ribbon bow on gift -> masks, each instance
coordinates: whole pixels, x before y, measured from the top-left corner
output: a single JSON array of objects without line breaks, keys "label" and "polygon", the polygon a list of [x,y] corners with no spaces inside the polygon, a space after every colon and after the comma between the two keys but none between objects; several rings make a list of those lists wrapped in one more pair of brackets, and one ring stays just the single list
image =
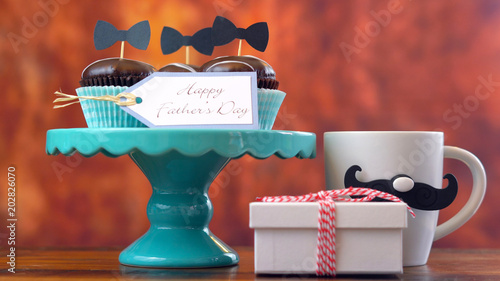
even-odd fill
[{"label": "ribbon bow on gift", "polygon": [[116,29],[113,25],[105,21],[99,20],[96,25],[94,31],[94,44],[96,49],[99,50],[105,49],[111,46],[118,41],[126,41],[134,47],[142,50],[146,50],[149,44],[151,32],[148,20],[139,22],[134,25],[128,30],[120,30]]},{"label": "ribbon bow on gift", "polygon": [[[319,202],[317,251],[317,267],[316,274],[322,276],[327,275],[334,276],[336,273],[335,230],[335,201],[352,202],[365,202],[370,201],[377,197],[387,200],[397,202],[404,202],[394,195],[376,190],[367,188],[355,188],[351,187],[346,189],[322,191],[299,196],[282,196],[257,198],[257,201],[268,202]],[[365,196],[355,199],[347,198],[344,196]],[[407,207],[412,216],[415,217],[414,213],[408,205]]]},{"label": "ribbon bow on gift", "polygon": [[267,46],[269,38],[269,33],[268,26],[266,22],[262,22],[256,23],[250,26],[246,29],[242,28],[237,28],[232,22],[225,18],[220,16],[217,16],[214,21],[212,28],[212,41],[215,46],[219,46],[224,45],[229,43],[235,39],[245,39],[249,45],[259,51],[264,52]]},{"label": "ribbon bow on gift", "polygon": [[170,54],[178,50],[183,46],[191,46],[199,52],[205,55],[211,55],[213,51],[214,47],[212,43],[211,36],[211,28],[206,28],[202,29],[197,32],[192,36],[184,36],[178,31],[170,27],[164,27],[162,31],[161,38],[161,47],[163,54]]}]

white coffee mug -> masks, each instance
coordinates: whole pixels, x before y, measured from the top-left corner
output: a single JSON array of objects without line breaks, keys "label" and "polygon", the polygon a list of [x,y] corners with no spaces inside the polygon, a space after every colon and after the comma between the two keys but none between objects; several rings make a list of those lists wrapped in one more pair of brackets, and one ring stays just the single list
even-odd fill
[{"label": "white coffee mug", "polygon": [[383,179],[389,179],[402,174],[409,176],[415,182],[424,183],[433,187],[441,189],[443,184],[443,158],[450,158],[462,161],[470,168],[473,178],[473,188],[469,199],[462,209],[452,218],[437,226],[438,216],[439,211],[414,210],[416,218],[408,217],[408,228],[403,230],[403,266],[414,266],[426,264],[433,242],[451,233],[460,227],[473,216],[479,207],[484,197],[486,189],[486,176],[484,168],[478,158],[466,150],[456,147],[444,145],[444,134],[440,132],[400,131],[353,131],[349,132],[325,132],[324,138],[326,189],[344,189],[344,178],[347,170],[354,165],[358,165],[362,169],[356,173],[356,178],[361,182],[368,182]]}]

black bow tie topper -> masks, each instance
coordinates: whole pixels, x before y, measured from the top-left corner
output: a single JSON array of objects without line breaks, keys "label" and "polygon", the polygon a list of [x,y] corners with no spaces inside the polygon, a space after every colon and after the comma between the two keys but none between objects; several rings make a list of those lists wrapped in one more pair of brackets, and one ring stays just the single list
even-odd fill
[{"label": "black bow tie topper", "polygon": [[180,49],[181,47],[186,46],[186,64],[189,64],[189,47],[191,46],[200,53],[206,55],[211,55],[215,46],[221,46],[229,43],[236,39],[240,39],[238,55],[241,55],[241,41],[246,40],[249,45],[261,52],[265,51],[269,38],[269,32],[267,23],[263,22],[256,23],[250,26],[246,29],[242,28],[238,28],[229,20],[221,16],[217,16],[214,21],[212,27],[202,29],[191,36],[183,36],[180,32],[173,28],[165,26],[162,31],[161,38],[161,47],[164,55],[170,54]]},{"label": "black bow tie topper", "polygon": [[[214,21],[212,27],[202,29],[191,36],[184,36],[178,31],[173,28],[165,26],[162,31],[161,38],[161,46],[163,54],[170,54],[178,50],[183,46],[186,46],[186,63],[189,64],[189,47],[191,46],[199,52],[205,55],[211,55],[215,46],[221,46],[229,43],[236,39],[240,40],[239,44],[238,55],[241,55],[241,46],[242,40],[246,40],[248,44],[257,50],[263,52],[267,47],[269,36],[268,26],[266,22],[255,23],[247,28],[238,28],[229,20],[221,16],[217,16]],[[108,48],[118,41],[122,41],[120,57],[123,58],[124,46],[124,42],[126,41],[137,49],[146,50],[149,44],[151,35],[151,30],[148,20],[137,23],[127,30],[119,30],[109,23],[105,21],[99,20],[96,25],[94,31],[94,44],[96,49],[100,50]]]},{"label": "black bow tie topper", "polygon": [[162,31],[161,38],[161,45],[162,53],[165,55],[173,53],[180,49],[182,46],[186,46],[186,64],[189,64],[189,46],[191,46],[196,50],[201,53],[205,55],[211,55],[215,46],[212,44],[211,35],[211,28],[205,28],[200,30],[191,36],[184,36],[178,31],[173,28],[165,26]]},{"label": "black bow tie topper", "polygon": [[136,48],[142,50],[146,50],[148,46],[150,41],[151,31],[149,23],[147,20],[137,23],[127,30],[119,30],[109,23],[105,21],[99,20],[96,25],[94,31],[94,44],[96,49],[99,50],[105,49],[111,46],[118,41],[122,41],[121,47],[120,58],[123,58],[124,48],[124,42],[127,41],[131,45]]},{"label": "black bow tie topper", "polygon": [[212,41],[215,47],[225,45],[231,42],[235,39],[239,39],[238,57],[241,55],[241,48],[242,40],[246,40],[249,45],[260,52],[264,52],[267,47],[269,36],[268,26],[266,22],[260,22],[252,25],[245,29],[243,28],[237,28],[232,22],[225,18],[218,15],[213,22],[212,31]]},{"label": "black bow tie topper", "polygon": [[451,174],[446,174],[443,178],[448,179],[448,186],[443,189],[438,189],[424,183],[415,182],[408,176],[403,174],[394,176],[392,179],[388,180],[384,179],[374,180],[366,183],[358,181],[355,175],[357,172],[362,170],[360,166],[354,165],[349,168],[345,174],[344,181],[345,187],[364,187],[374,189],[391,194],[398,197],[410,206],[410,207],[421,210],[439,210],[445,208],[451,204],[456,197],[458,190],[458,184],[456,178]]}]

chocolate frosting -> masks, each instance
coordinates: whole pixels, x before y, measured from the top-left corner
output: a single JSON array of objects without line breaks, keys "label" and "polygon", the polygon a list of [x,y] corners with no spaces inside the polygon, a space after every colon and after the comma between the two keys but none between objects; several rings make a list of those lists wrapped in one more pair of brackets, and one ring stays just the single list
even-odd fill
[{"label": "chocolate frosting", "polygon": [[272,67],[268,63],[261,59],[253,56],[223,56],[212,60],[204,64],[200,67],[202,72],[242,72],[255,71],[257,75],[258,88],[278,89],[279,83],[276,79],[276,75]]},{"label": "chocolate frosting", "polygon": [[156,71],[154,67],[146,63],[134,60],[119,58],[108,58],[106,59],[98,60],[86,67],[82,73],[80,84],[82,87],[87,86],[131,86],[136,83],[145,78]]},{"label": "chocolate frosting", "polygon": [[164,66],[157,71],[162,72],[198,72],[200,69],[200,67],[195,65],[178,63],[172,63]]},{"label": "chocolate frosting", "polygon": [[252,72],[256,70],[249,64],[241,61],[231,60],[224,60],[226,61],[221,61],[211,64],[210,67],[206,68],[205,72]]}]

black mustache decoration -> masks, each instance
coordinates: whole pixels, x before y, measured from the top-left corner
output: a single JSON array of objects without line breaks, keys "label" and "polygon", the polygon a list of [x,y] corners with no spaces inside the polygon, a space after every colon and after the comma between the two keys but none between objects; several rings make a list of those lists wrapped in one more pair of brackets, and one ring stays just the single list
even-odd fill
[{"label": "black mustache decoration", "polygon": [[118,41],[127,41],[131,45],[136,48],[142,50],[146,50],[149,44],[151,32],[148,20],[137,23],[127,30],[120,30],[116,29],[113,25],[105,21],[99,20],[96,25],[94,31],[94,44],[96,49],[99,50],[105,49],[111,46]]},{"label": "black mustache decoration", "polygon": [[170,54],[178,50],[183,46],[192,46],[196,50],[201,53],[205,55],[211,55],[215,46],[212,43],[212,35],[211,28],[205,28],[200,30],[191,36],[184,36],[178,31],[170,27],[164,27],[161,34],[161,48],[164,55]]},{"label": "black mustache decoration", "polygon": [[212,41],[215,46],[221,46],[229,43],[235,39],[242,39],[246,40],[248,44],[258,51],[264,52],[267,47],[268,42],[269,38],[269,33],[268,26],[266,22],[262,22],[256,23],[252,25],[245,29],[243,28],[238,28],[229,20],[221,16],[217,16],[214,21],[212,28]]},{"label": "black mustache decoration", "polygon": [[408,176],[403,174],[397,175],[389,180],[381,179],[364,183],[357,180],[355,175],[355,173],[362,170],[360,166],[354,165],[349,168],[345,174],[344,181],[345,187],[362,187],[374,189],[391,194],[400,198],[411,207],[420,210],[440,210],[450,205],[456,197],[458,190],[458,184],[456,178],[451,174],[446,174],[443,178],[448,180],[448,186],[443,189],[437,189],[424,183],[415,182]]}]

